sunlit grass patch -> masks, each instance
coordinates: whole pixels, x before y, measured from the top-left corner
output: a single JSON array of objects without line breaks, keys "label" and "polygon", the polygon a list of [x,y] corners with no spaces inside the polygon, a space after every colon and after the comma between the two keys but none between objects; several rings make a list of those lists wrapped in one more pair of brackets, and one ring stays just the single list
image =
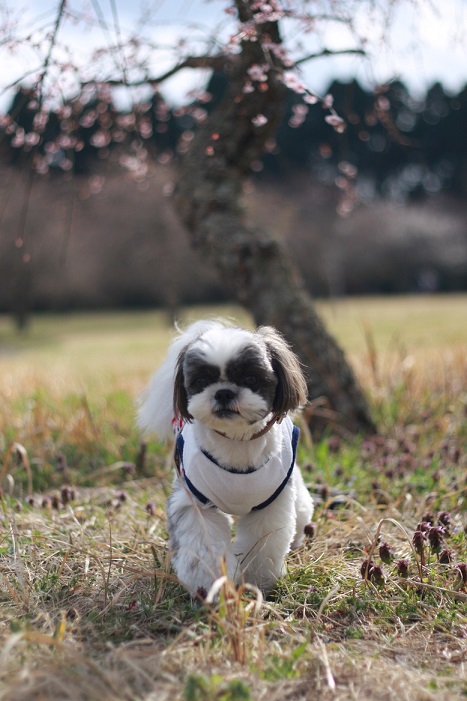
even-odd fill
[{"label": "sunlit grass patch", "polygon": [[464,698],[467,643],[466,455],[466,329],[453,323],[464,297],[434,299],[350,301],[325,308],[361,379],[382,431],[378,437],[348,439],[327,435],[314,444],[303,427],[299,459],[307,483],[316,500],[316,512],[303,548],[287,557],[287,573],[262,602],[253,590],[235,589],[229,581],[218,582],[219,605],[195,606],[170,569],[164,507],[173,480],[170,448],[153,441],[146,446],[134,425],[135,399],[164,353],[172,329],[161,314],[79,316],[66,319],[42,317],[23,340],[0,324],[2,374],[0,378],[0,451],[3,489],[0,505],[0,698],[26,701],[57,697],[66,701],[210,699],[348,699],[446,701]]}]

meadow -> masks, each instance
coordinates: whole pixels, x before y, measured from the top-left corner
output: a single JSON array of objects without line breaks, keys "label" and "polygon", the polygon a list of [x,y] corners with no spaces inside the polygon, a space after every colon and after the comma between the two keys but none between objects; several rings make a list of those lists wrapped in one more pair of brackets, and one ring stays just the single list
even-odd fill
[{"label": "meadow", "polygon": [[[10,319],[0,316],[0,700],[5,701],[160,701],[182,699],[189,701],[292,700],[453,701],[467,696],[467,296],[450,296],[350,299],[319,303],[318,309],[346,352],[368,396],[380,434],[346,439],[330,434],[314,442],[303,424],[299,456],[306,482],[316,501],[316,513],[303,548],[288,558],[287,573],[267,598],[224,581],[217,606],[195,606],[171,572],[167,547],[164,505],[172,481],[171,449],[154,441],[144,443],[134,424],[135,399],[162,358],[173,331],[164,312],[35,315],[27,334],[17,335]],[[179,321],[223,314],[250,325],[251,321],[242,309],[232,308],[182,310]]]}]

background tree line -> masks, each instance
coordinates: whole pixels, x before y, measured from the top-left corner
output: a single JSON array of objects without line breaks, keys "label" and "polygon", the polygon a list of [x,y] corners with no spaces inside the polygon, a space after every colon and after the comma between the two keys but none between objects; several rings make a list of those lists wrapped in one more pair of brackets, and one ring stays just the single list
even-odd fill
[{"label": "background tree line", "polygon": [[[2,234],[0,242],[0,310],[21,316],[34,309],[166,305],[224,301],[226,295],[209,268],[190,251],[179,223],[167,207],[172,165],[188,149],[196,129],[222,99],[228,84],[225,73],[215,72],[202,96],[185,108],[172,109],[157,91],[130,113],[116,109],[109,87],[84,86],[80,95],[44,117],[33,93],[22,87],[1,122],[0,175],[2,186]],[[246,194],[253,219],[266,220],[278,236],[285,238],[311,292],[316,295],[462,290],[467,288],[467,220],[464,202],[467,185],[467,86],[455,95],[448,95],[440,84],[433,85],[423,97],[413,97],[402,82],[394,82],[372,93],[355,82],[334,82],[329,87],[336,111],[346,120],[346,131],[340,135],[323,118],[322,105],[307,105],[295,91],[289,91],[286,113],[264,156],[252,164],[252,182]],[[406,204],[402,218],[399,204]]]},{"label": "background tree line", "polygon": [[[324,120],[320,105],[308,106],[295,91],[290,90],[287,109],[274,141],[255,171],[282,178],[290,174],[291,169],[304,169],[317,175],[325,183],[333,181],[342,160],[348,161],[358,171],[361,200],[376,196],[413,200],[441,192],[460,197],[467,192],[467,85],[457,94],[447,94],[440,83],[435,83],[423,96],[413,97],[403,82],[395,81],[375,92],[366,90],[355,80],[348,83],[335,81],[327,88],[337,112],[344,117],[347,127],[344,133],[339,133]],[[111,149],[130,143],[137,134],[153,157],[165,164],[184,151],[197,125],[221,101],[227,86],[227,76],[220,72],[213,75],[200,99],[186,107],[173,109],[157,91],[130,114],[115,108],[109,88],[85,87],[79,96],[48,115],[39,148],[35,149],[41,113],[33,92],[23,89],[18,90],[6,115],[1,122],[3,163],[22,165],[29,151],[39,173],[54,169],[71,170],[78,175],[92,173],[98,160],[106,159]]]}]

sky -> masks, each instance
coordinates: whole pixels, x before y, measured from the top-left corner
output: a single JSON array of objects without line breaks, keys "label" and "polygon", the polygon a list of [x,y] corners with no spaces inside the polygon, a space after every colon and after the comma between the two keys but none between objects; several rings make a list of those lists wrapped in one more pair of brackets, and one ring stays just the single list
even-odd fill
[{"label": "sky", "polygon": [[[350,13],[356,34],[364,39],[368,58],[345,56],[318,59],[303,65],[301,77],[311,91],[322,96],[333,78],[349,80],[355,77],[368,87],[396,78],[403,80],[415,95],[422,94],[434,81],[441,81],[448,91],[455,92],[467,84],[467,0],[400,0],[392,11],[389,24],[380,8],[391,5],[390,0],[375,0],[371,3],[360,0],[346,0],[343,5]],[[82,78],[90,78],[97,71],[102,76],[117,72],[119,67],[90,57],[96,48],[119,42],[138,31],[138,35],[154,46],[154,50],[138,49],[138,56],[146,60],[149,74],[158,75],[173,64],[177,54],[171,47],[182,39],[186,52],[203,52],[232,33],[232,20],[225,10],[229,3],[225,0],[79,0],[68,0],[68,7],[78,16],[85,15],[90,22],[65,22],[60,29],[55,50],[62,60],[79,64]],[[40,44],[41,33],[45,27],[51,28],[60,0],[0,0],[0,91],[29,72],[34,76],[47,54],[47,43]],[[295,57],[325,48],[340,50],[356,46],[355,39],[344,22],[332,22],[317,35],[297,35],[296,27],[283,24],[283,34],[293,47]],[[182,104],[189,89],[202,89],[208,74],[187,69],[166,82],[160,90],[171,104]],[[73,93],[77,82],[71,71],[54,80],[60,89],[57,93]],[[12,91],[7,90],[0,95],[0,111],[5,111],[11,99]],[[20,36],[26,39],[25,43],[15,45],[13,53],[9,43],[1,40]],[[317,4],[325,11],[335,0],[317,0]],[[282,0],[287,5],[300,5],[302,0]],[[144,23],[139,22],[147,9]],[[117,98],[124,101],[121,91]],[[370,4],[377,9],[369,11]]]}]

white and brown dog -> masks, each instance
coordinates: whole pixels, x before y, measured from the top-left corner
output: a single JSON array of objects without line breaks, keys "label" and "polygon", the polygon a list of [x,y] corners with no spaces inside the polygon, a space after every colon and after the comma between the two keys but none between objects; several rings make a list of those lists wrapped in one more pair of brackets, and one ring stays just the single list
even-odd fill
[{"label": "white and brown dog", "polygon": [[[306,385],[298,360],[281,335],[271,327],[261,327],[255,332],[213,321],[201,321],[193,324],[173,341],[166,359],[154,376],[139,407],[139,425],[145,432],[155,432],[163,439],[176,428],[175,460],[177,468],[172,492],[167,503],[168,528],[173,565],[179,579],[194,596],[207,592],[221,573],[221,562],[225,560],[228,577],[237,582],[246,581],[267,592],[282,574],[287,553],[302,543],[305,525],[312,519],[313,504],[295,460],[298,431],[287,414],[306,402]],[[236,516],[235,538],[232,545],[232,516]]]}]

